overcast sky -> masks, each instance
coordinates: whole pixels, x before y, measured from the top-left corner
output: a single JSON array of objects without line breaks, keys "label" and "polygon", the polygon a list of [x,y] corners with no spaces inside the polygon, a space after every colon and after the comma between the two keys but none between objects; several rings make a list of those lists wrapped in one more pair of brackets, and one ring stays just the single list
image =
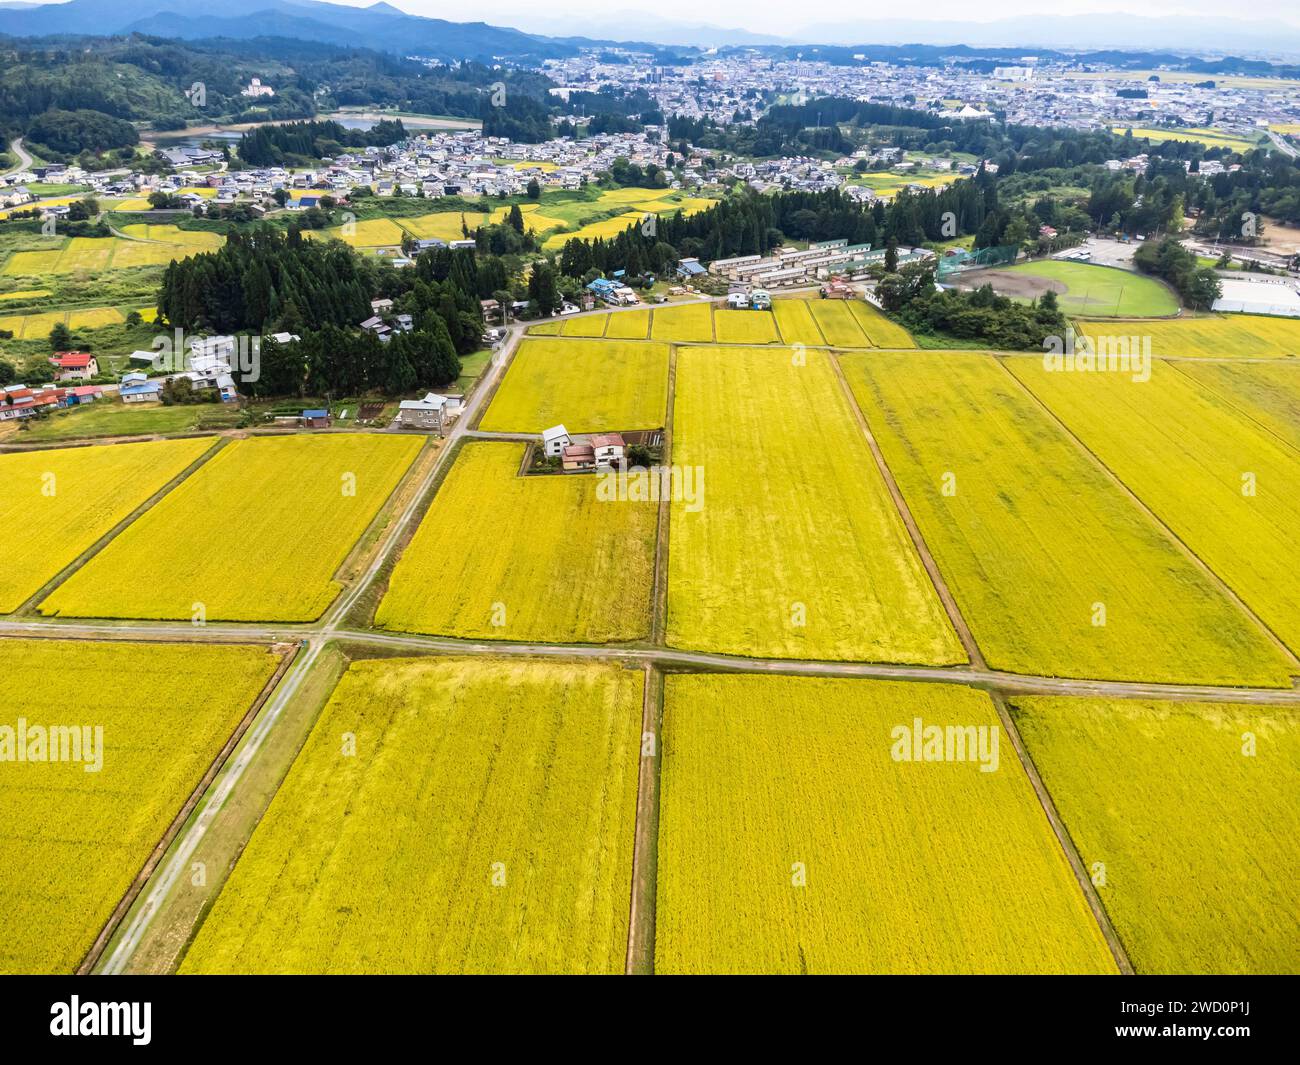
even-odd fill
[{"label": "overcast sky", "polygon": [[[623,10],[638,16],[795,36],[799,26],[845,22],[868,24],[874,17],[934,20],[989,21],[998,18],[1046,13],[1061,15],[1115,12],[1149,16],[1186,14],[1257,19],[1279,19],[1300,25],[1300,10],[1294,0],[1253,0],[1244,8],[1226,5],[1220,0],[1133,0],[1128,5],[1098,0],[1056,0],[1045,8],[1041,0],[991,0],[975,11],[968,0],[932,0],[912,8],[866,6],[860,9],[793,4],[790,0],[746,0],[742,3],[705,5],[696,0],[615,0],[598,5],[595,0],[547,0],[545,5],[520,0],[389,0],[393,5],[410,13],[459,21],[483,21],[499,25],[519,25],[526,18],[529,30],[540,32],[544,29],[547,9],[563,17],[567,33],[569,21],[599,10],[603,22]],[[374,0],[344,0],[356,6],[367,6]]]}]

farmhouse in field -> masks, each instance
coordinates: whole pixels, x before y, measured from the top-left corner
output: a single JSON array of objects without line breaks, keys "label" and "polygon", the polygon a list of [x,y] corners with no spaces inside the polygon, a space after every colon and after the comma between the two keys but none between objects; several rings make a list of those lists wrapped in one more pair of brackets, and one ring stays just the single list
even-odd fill
[{"label": "farmhouse in field", "polygon": [[83,352],[69,352],[56,352],[48,361],[55,369],[54,376],[57,381],[76,380],[84,380],[97,376],[99,371],[97,361],[93,355]]},{"label": "farmhouse in field", "polygon": [[458,395],[440,395],[430,392],[421,399],[415,400],[403,400],[399,405],[398,424],[404,427],[428,430],[441,433],[446,425],[460,414],[463,404],[463,397]]},{"label": "farmhouse in field", "polygon": [[542,435],[544,455],[548,458],[562,457],[563,451],[572,443],[568,430],[561,424],[545,430]]},{"label": "farmhouse in field", "polygon": [[563,448],[562,457],[562,467],[565,471],[586,470],[596,468],[595,451],[591,445],[574,443]]},{"label": "farmhouse in field", "polygon": [[623,437],[618,433],[604,433],[593,435],[590,440],[590,445],[593,450],[596,467],[608,467],[622,464],[626,449]]}]

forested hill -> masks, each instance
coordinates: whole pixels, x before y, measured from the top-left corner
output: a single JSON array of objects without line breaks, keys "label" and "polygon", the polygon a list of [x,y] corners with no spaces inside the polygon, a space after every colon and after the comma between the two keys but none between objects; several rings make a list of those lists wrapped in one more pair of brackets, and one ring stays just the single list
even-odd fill
[{"label": "forested hill", "polygon": [[[538,73],[496,70],[475,62],[430,66],[378,52],[278,38],[179,42],[135,34],[122,37],[63,37],[10,41],[0,61],[0,135],[25,135],[48,112],[89,112],[162,130],[215,122],[307,118],[345,106],[391,107],[418,113],[478,117],[483,88],[501,80],[516,94],[544,95],[550,82]],[[32,145],[52,148],[49,159],[114,146],[101,143],[107,123],[88,123],[95,135],[78,147],[66,119],[58,125],[64,137],[58,146],[31,138]],[[275,96],[254,99],[240,94],[254,76],[274,89]],[[195,101],[189,94],[196,83],[203,85],[203,99]]]}]

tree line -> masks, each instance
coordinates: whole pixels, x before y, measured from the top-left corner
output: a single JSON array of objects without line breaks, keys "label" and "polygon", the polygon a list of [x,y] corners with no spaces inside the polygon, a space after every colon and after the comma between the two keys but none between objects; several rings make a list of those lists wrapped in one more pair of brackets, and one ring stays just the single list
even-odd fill
[{"label": "tree line", "polygon": [[408,134],[400,119],[384,119],[368,129],[349,129],[334,121],[309,121],[260,126],[243,134],[238,145],[239,157],[251,166],[276,166],[295,159],[320,159],[350,148],[391,145],[407,139]]}]

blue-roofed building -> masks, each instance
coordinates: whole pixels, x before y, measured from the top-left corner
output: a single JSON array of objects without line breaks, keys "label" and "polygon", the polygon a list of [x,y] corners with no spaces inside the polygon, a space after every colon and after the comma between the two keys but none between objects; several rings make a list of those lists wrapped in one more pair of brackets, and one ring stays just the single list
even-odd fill
[{"label": "blue-roofed building", "polygon": [[144,373],[132,372],[123,376],[119,388],[119,395],[123,403],[157,402],[161,400],[161,395],[163,388],[161,383],[149,379]]}]

